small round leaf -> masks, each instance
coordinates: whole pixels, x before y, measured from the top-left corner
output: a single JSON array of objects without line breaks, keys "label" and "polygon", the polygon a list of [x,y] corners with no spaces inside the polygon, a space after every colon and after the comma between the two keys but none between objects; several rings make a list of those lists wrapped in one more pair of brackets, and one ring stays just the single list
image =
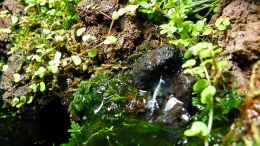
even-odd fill
[{"label": "small round leaf", "polygon": [[208,87],[204,89],[201,93],[201,101],[203,104],[207,104],[208,103],[212,100],[213,100],[214,95],[215,97],[216,92],[216,88],[213,86],[208,86]]},{"label": "small round leaf", "polygon": [[19,102],[19,98],[18,97],[14,97],[11,101],[11,106],[15,107]]},{"label": "small round leaf", "polygon": [[46,90],[46,87],[44,82],[40,82],[39,86],[40,84],[40,91],[43,92]]},{"label": "small round leaf", "polygon": [[192,55],[192,49],[187,49],[189,50],[186,50],[184,54],[184,58],[187,59],[191,57]]},{"label": "small round leaf", "polygon": [[197,93],[199,93],[209,85],[209,82],[205,79],[201,79],[197,81],[193,86],[193,91]]},{"label": "small round leaf", "polygon": [[18,82],[21,81],[21,75],[17,73],[16,73],[14,74],[13,75],[13,79],[16,84]]},{"label": "small round leaf", "polygon": [[112,20],[116,20],[119,19],[120,15],[118,11],[114,11],[112,14]]},{"label": "small round leaf", "polygon": [[189,59],[191,60],[187,60],[182,66],[182,68],[187,68],[192,67],[196,64],[196,60],[194,59]]},{"label": "small round leaf", "polygon": [[79,37],[83,35],[83,33],[87,30],[85,29],[87,28],[83,27],[81,28],[76,31],[76,36]]},{"label": "small round leaf", "polygon": [[112,36],[108,36],[108,38],[107,36],[103,43],[106,45],[115,44],[117,43],[118,39],[116,37]]},{"label": "small round leaf", "polygon": [[80,57],[75,55],[71,56],[71,58],[74,64],[76,65],[80,65],[81,63],[82,62]]},{"label": "small round leaf", "polygon": [[199,121],[195,121],[194,123],[193,121],[191,128],[185,131],[184,134],[186,136],[199,136],[199,135],[204,137],[208,135],[209,133],[209,131],[207,125],[203,122]]},{"label": "small round leaf", "polygon": [[92,50],[88,51],[88,57],[93,58],[97,56],[97,50],[95,49],[90,49]]}]

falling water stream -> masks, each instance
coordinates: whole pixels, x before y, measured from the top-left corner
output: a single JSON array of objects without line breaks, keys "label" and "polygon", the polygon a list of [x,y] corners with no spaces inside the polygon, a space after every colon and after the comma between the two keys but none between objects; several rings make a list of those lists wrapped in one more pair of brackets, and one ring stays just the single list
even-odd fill
[{"label": "falling water stream", "polygon": [[159,95],[162,84],[165,84],[165,81],[161,78],[163,77],[161,77],[153,93],[153,94],[152,98],[148,101],[146,106],[150,111],[150,116],[152,116],[154,112],[158,107],[159,109],[159,106],[156,97],[157,99],[158,94]]}]

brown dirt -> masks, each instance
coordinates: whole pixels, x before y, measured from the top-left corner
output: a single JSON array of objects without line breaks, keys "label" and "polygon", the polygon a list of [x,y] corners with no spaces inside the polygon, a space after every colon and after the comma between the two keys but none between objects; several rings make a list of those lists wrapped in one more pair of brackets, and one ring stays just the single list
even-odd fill
[{"label": "brown dirt", "polygon": [[223,9],[222,16],[229,17],[232,23],[231,27],[232,28],[227,31],[225,36],[224,37],[219,39],[219,45],[227,50],[232,52],[236,52],[236,55],[243,54],[247,56],[249,60],[259,59],[260,57],[260,32],[259,34],[260,26],[260,1],[254,0],[249,1],[247,0],[234,0],[228,5]]},{"label": "brown dirt", "polygon": [[[111,30],[110,35],[115,36],[118,40],[117,45],[108,45],[102,44],[108,34],[111,21],[112,13],[118,8],[124,7],[124,1],[119,1],[119,3],[116,3],[116,0],[99,0],[95,1],[89,0],[84,0],[80,2],[77,8],[78,11],[86,29],[85,35],[89,34],[96,37],[97,39],[93,44],[87,44],[87,48],[96,48],[99,53],[99,59],[104,63],[115,63],[119,61],[126,61],[128,57],[132,54],[137,50],[142,48],[143,46],[147,49],[157,48],[160,44],[160,39],[157,34],[158,34],[154,26],[149,24],[142,19],[137,18],[134,16],[129,16],[125,15],[115,22]],[[141,44],[145,44],[146,45],[141,46]]]},{"label": "brown dirt", "polygon": [[240,91],[246,91],[249,81],[248,81],[250,74],[251,67],[253,63],[260,59],[260,5],[260,1],[256,0],[233,0],[223,8],[221,15],[230,18],[231,22],[231,27],[223,34],[219,36],[218,40],[218,44],[223,48],[225,48],[224,54],[230,54],[234,62],[233,75],[232,79],[234,79],[237,86],[239,86]]},{"label": "brown dirt", "polygon": [[116,6],[117,5],[116,0],[82,0],[79,4],[77,8],[82,20],[88,25],[89,24],[95,24],[102,23],[105,21],[110,21],[111,19],[112,12],[115,10]]}]

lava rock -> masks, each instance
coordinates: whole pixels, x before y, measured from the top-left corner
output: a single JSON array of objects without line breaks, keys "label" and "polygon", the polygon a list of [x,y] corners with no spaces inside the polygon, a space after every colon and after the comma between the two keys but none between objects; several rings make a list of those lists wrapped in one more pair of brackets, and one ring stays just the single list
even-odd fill
[{"label": "lava rock", "polygon": [[173,77],[180,71],[182,63],[183,63],[183,56],[181,50],[171,45],[164,45],[163,47],[153,50],[152,51],[148,53],[143,55],[134,65],[133,70],[133,79],[136,86],[140,89],[144,90],[151,89],[157,82],[160,78],[161,76],[165,81],[167,78],[171,78]]},{"label": "lava rock", "polygon": [[190,120],[190,115],[187,110],[184,106],[184,103],[175,97],[171,95],[167,101],[162,112],[157,118],[155,121],[159,123],[162,123],[166,125],[171,127],[176,128],[183,126]]},{"label": "lava rock", "polygon": [[[191,101],[192,97],[192,86],[195,82],[195,78],[188,74],[184,74],[181,69],[181,65],[182,65],[184,61],[182,51],[174,46],[168,45],[164,45],[163,47],[153,50],[144,55],[134,64],[133,71],[133,80],[138,89],[148,91],[153,94],[153,98],[148,99],[146,110],[149,120],[166,125],[172,127],[180,127],[185,125],[189,120],[191,115],[193,114]],[[155,102],[157,106],[152,106],[154,107],[147,106],[150,102]],[[161,87],[159,81],[163,81]]]},{"label": "lava rock", "polygon": [[184,103],[184,108],[186,108],[189,112],[190,114],[192,111],[192,106],[191,102],[192,96],[192,91],[193,91],[192,87],[196,80],[197,79],[189,74],[185,74],[182,72],[176,76],[176,78],[170,84],[170,88],[171,94],[172,94],[178,99],[182,102]]}]

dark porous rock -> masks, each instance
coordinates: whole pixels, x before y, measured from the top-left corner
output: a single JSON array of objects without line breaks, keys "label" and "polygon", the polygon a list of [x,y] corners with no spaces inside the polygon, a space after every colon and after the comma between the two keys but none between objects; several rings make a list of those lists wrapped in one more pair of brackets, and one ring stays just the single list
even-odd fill
[{"label": "dark porous rock", "polygon": [[161,123],[170,127],[175,127],[175,128],[183,126],[190,120],[190,115],[193,115],[191,102],[192,96],[192,86],[196,79],[192,76],[188,74],[183,74],[181,67],[184,61],[182,51],[178,48],[174,46],[169,45],[165,45],[159,49],[155,49],[142,56],[134,65],[133,70],[133,80],[138,89],[142,90],[149,91],[150,97],[148,94],[148,101],[146,105],[146,110],[148,113],[148,119],[154,122]]},{"label": "dark porous rock", "polygon": [[175,79],[171,84],[171,85],[170,89],[172,90],[172,94],[178,99],[182,102],[184,103],[184,107],[188,109],[190,112],[191,108],[191,103],[192,91],[193,91],[192,87],[196,80],[197,79],[189,74],[179,73]]},{"label": "dark porous rock", "polygon": [[174,77],[177,72],[180,71],[182,63],[183,63],[183,58],[181,50],[177,48],[174,46],[168,45],[164,45],[163,47],[156,49],[153,50],[144,55],[134,64],[133,71],[134,82],[139,89],[145,89],[143,90],[151,89],[159,80],[161,76],[165,81],[167,78],[171,78]]},{"label": "dark porous rock", "polygon": [[184,105],[186,103],[181,101],[175,97],[171,95],[166,102],[162,111],[161,110],[161,114],[157,117],[155,121],[159,123],[162,123],[170,127],[176,128],[184,126],[190,119],[190,115],[186,108],[185,109]]},{"label": "dark porous rock", "polygon": [[192,87],[195,81],[196,81],[195,77],[191,76],[191,75],[180,72],[180,73],[176,74],[176,77],[172,79],[170,83],[168,83],[168,88],[164,89],[167,91],[165,94],[170,96],[164,100],[164,108],[161,112],[160,116],[156,119],[157,122],[162,123],[171,127],[175,127],[175,128],[183,126],[190,120],[190,115],[194,114],[194,112],[192,109],[192,91],[193,91]]}]

